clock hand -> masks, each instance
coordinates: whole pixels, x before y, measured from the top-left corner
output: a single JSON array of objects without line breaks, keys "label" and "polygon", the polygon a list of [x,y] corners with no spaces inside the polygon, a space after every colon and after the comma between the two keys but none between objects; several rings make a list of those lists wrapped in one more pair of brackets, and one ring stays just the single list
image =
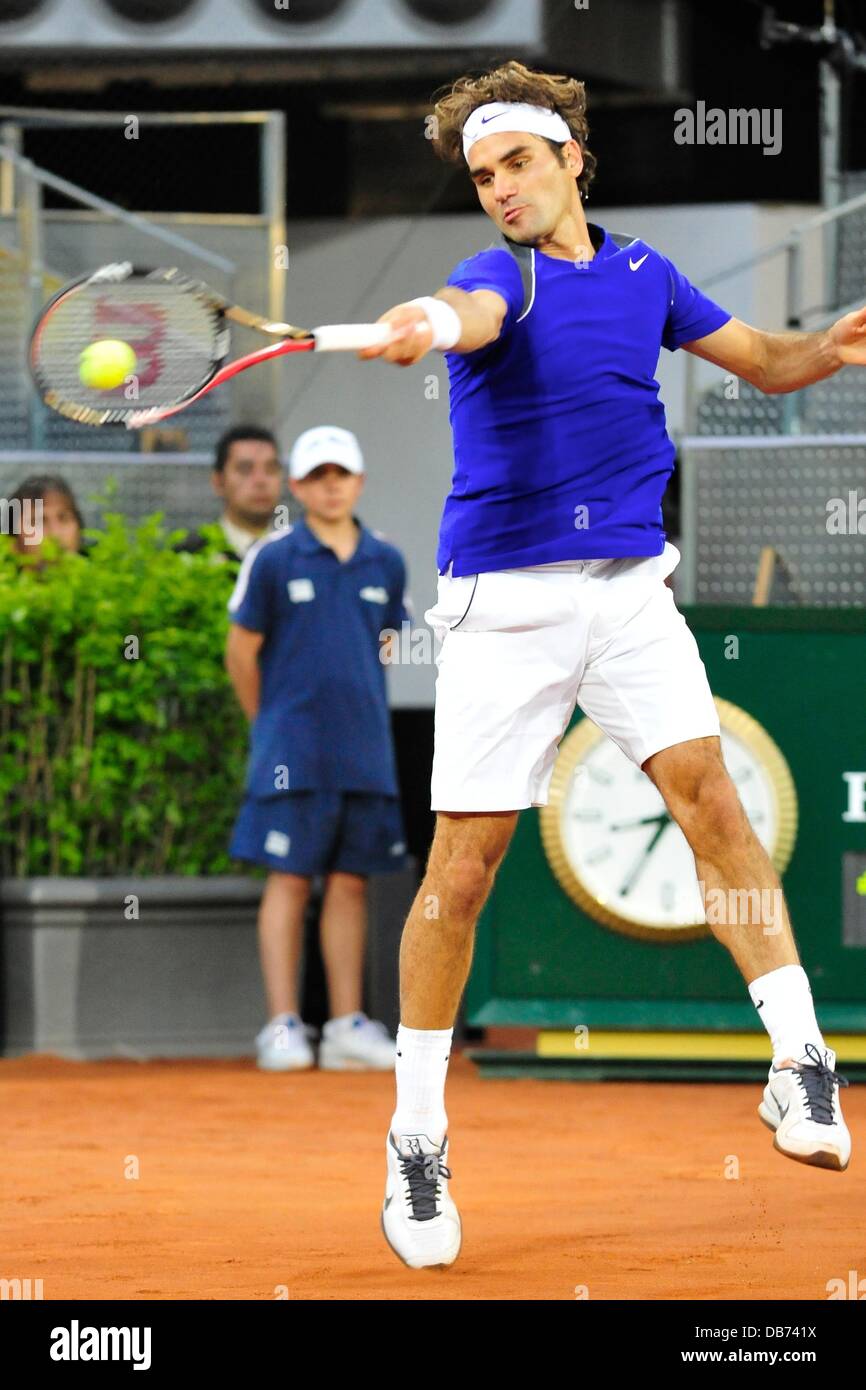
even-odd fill
[{"label": "clock hand", "polygon": [[670,820],[669,816],[663,823],[659,824],[657,829],[631,873],[619,891],[622,896],[626,896],[630,891],[644,867],[651,852],[663,833]]},{"label": "clock hand", "polygon": [[658,815],[645,817],[641,819],[630,822],[625,822],[615,825],[611,825],[607,828],[613,831],[628,828],[632,828],[649,824],[657,824],[671,820],[669,812],[665,809]]}]

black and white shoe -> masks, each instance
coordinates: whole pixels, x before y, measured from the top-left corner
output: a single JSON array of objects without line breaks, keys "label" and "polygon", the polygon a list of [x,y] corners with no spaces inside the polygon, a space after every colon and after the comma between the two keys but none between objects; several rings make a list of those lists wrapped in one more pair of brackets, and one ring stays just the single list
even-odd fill
[{"label": "black and white shoe", "polygon": [[381,1224],[386,1240],[396,1255],[410,1268],[442,1268],[453,1264],[459,1253],[462,1238],[460,1216],[448,1190],[451,1173],[446,1164],[448,1149],[447,1135],[439,1148],[424,1134],[394,1136],[389,1132],[386,1143],[387,1165],[386,1191],[381,1216]]},{"label": "black and white shoe", "polygon": [[805,1054],[792,1065],[779,1068],[771,1066],[767,1085],[758,1112],[762,1121],[775,1132],[774,1146],[782,1153],[800,1162],[840,1171],[847,1168],[851,1152],[851,1137],[841,1113],[839,1090],[849,1082],[834,1071],[836,1056],[830,1048],[822,1052],[812,1043],[806,1045]]}]

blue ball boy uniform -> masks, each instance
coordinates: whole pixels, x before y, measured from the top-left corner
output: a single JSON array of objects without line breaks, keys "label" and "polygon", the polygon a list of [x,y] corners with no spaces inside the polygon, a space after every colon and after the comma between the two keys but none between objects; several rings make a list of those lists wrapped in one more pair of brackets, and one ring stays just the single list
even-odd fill
[{"label": "blue ball boy uniform", "polygon": [[364,875],[401,869],[405,861],[405,834],[401,815],[383,662],[379,660],[380,632],[411,620],[404,599],[407,572],[400,551],[362,526],[354,555],[344,562],[301,521],[286,531],[265,538],[247,555],[228,606],[232,622],[266,636],[260,650],[261,692],[259,711],[252,727],[244,800],[229,849],[233,856],[288,873],[311,876],[337,871]]}]

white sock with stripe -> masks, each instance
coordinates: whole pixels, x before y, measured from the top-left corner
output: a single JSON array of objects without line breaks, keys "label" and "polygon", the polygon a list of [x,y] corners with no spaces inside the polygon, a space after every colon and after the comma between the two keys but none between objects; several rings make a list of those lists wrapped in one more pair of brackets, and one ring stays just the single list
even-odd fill
[{"label": "white sock with stripe", "polygon": [[808,977],[802,966],[793,964],[780,967],[759,977],[748,985],[750,995],[770,1037],[773,1049],[773,1064],[777,1065],[786,1058],[796,1061],[804,1057],[806,1045],[811,1042],[823,1053],[826,1047],[814,1010],[814,1004]]},{"label": "white sock with stripe", "polygon": [[391,1123],[391,1132],[398,1141],[401,1135],[424,1134],[436,1145],[440,1145],[447,1131],[447,1117],[444,1101],[444,1090],[454,1028],[443,1030],[419,1030],[407,1028],[401,1023],[398,1028],[396,1066],[397,1104]]}]

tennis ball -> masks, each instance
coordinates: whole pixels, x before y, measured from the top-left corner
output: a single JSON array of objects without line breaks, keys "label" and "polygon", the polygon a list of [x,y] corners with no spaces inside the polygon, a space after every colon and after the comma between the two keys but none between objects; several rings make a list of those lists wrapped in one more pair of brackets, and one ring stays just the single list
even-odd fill
[{"label": "tennis ball", "polygon": [[129,344],[121,340],[104,339],[92,342],[81,354],[79,360],[79,373],[81,381],[86,387],[96,390],[110,390],[120,386],[128,375],[133,372],[137,362],[136,354]]}]

